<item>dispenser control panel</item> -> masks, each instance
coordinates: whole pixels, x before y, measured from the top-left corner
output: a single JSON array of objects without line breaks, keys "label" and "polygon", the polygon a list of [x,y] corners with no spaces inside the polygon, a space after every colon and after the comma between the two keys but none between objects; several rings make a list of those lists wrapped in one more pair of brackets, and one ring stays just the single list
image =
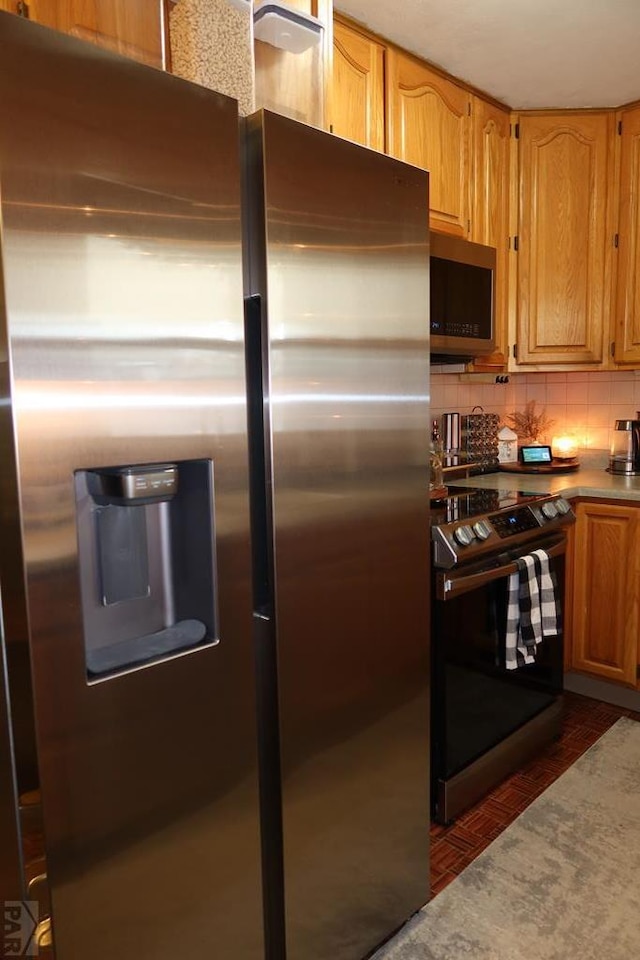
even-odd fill
[{"label": "dispenser control panel", "polygon": [[121,496],[130,499],[152,496],[173,496],[177,491],[177,471],[175,467],[168,467],[160,471],[128,471],[120,475],[122,487]]},{"label": "dispenser control panel", "polygon": [[153,465],[135,465],[119,468],[110,468],[89,472],[89,489],[96,502],[125,504],[135,502],[150,502],[169,499],[176,495],[178,488],[178,470],[176,464],[155,464]]}]

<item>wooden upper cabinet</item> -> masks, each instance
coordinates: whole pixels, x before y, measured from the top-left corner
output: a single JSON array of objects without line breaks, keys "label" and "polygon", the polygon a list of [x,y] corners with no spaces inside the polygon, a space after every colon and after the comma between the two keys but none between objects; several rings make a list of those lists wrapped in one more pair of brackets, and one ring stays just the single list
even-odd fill
[{"label": "wooden upper cabinet", "polygon": [[640,508],[620,504],[583,502],[577,505],[574,546],[572,561],[573,578],[572,618],[572,667],[602,678],[636,686],[637,682],[638,644],[638,614],[640,602]]},{"label": "wooden upper cabinet", "polygon": [[428,170],[430,174],[430,222],[433,229],[468,238],[470,227],[470,112],[471,94],[410,56],[390,47],[387,56],[387,141],[389,154]]},{"label": "wooden upper cabinet", "polygon": [[[57,0],[27,0],[23,9],[28,12],[28,18],[43,25],[55,28],[57,25]],[[0,0],[0,9],[15,13],[20,13],[20,6],[17,0]],[[25,17],[25,12],[20,14]]]},{"label": "wooden upper cabinet", "polygon": [[57,0],[58,29],[83,39],[147,64],[159,67],[163,67],[162,41],[163,23],[162,14],[163,0],[66,0]]},{"label": "wooden upper cabinet", "polygon": [[471,238],[475,242],[496,246],[508,243],[508,183],[510,139],[511,133],[509,111],[474,96],[472,106],[473,128],[473,185],[474,203]]},{"label": "wooden upper cabinet", "polygon": [[336,134],[383,152],[385,145],[384,112],[384,67],[385,49],[381,44],[337,20],[334,24],[333,64],[331,98],[331,112],[330,129]]},{"label": "wooden upper cabinet", "polygon": [[511,128],[509,111],[474,96],[472,105],[473,155],[471,238],[474,242],[496,247],[495,306],[496,352],[490,356],[482,358],[473,365],[476,370],[486,366],[504,365],[506,361],[508,337],[507,321],[508,307],[508,288],[507,279],[509,236],[509,177]]},{"label": "wooden upper cabinet", "polygon": [[615,322],[615,361],[620,362],[640,364],[640,276],[639,272],[640,258],[640,106],[621,112],[619,119],[622,124],[621,137],[620,194],[617,263],[617,288]]},{"label": "wooden upper cabinet", "polygon": [[607,191],[613,165],[611,161],[613,122],[612,113],[562,113],[544,115],[530,114],[520,116],[519,159],[520,208],[519,213],[519,250],[517,260],[517,364],[600,364],[604,359],[604,338],[608,323],[608,292],[606,288],[608,250]]},{"label": "wooden upper cabinet", "polygon": [[[163,10],[164,0],[27,0],[29,20],[75,36],[153,66],[163,67]],[[16,14],[18,6],[16,0],[0,0],[0,8]]]}]

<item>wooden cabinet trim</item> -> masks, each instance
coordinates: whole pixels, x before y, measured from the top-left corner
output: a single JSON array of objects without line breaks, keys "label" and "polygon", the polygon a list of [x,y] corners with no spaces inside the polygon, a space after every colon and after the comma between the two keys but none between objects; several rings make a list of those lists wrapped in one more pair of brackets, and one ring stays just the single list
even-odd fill
[{"label": "wooden cabinet trim", "polygon": [[334,44],[339,48],[341,53],[348,62],[353,68],[353,69],[359,73],[363,72],[361,64],[352,56],[344,42],[339,35],[334,33]]},{"label": "wooden cabinet trim", "polygon": [[[446,96],[440,88],[429,82],[421,82],[413,84],[400,81],[397,86],[404,91],[405,95],[417,97],[422,96],[426,93],[430,93],[441,100],[451,113],[460,118],[471,115],[468,106],[469,102],[466,98],[462,106],[452,97]],[[467,91],[462,91],[465,95]]]},{"label": "wooden cabinet trim", "polygon": [[584,145],[589,146],[594,140],[586,136],[582,131],[571,125],[567,124],[566,126],[557,127],[546,136],[541,138],[537,141],[538,147],[546,146],[554,140],[566,135],[572,136]]}]

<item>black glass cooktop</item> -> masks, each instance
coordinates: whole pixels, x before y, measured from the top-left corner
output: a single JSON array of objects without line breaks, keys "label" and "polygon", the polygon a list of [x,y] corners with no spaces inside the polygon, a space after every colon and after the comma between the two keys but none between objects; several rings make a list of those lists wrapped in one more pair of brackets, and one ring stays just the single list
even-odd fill
[{"label": "black glass cooktop", "polygon": [[454,486],[448,486],[446,497],[431,501],[431,524],[435,525],[460,520],[460,521],[480,515],[493,513],[539,499],[545,495],[533,492],[510,490],[495,490]]}]

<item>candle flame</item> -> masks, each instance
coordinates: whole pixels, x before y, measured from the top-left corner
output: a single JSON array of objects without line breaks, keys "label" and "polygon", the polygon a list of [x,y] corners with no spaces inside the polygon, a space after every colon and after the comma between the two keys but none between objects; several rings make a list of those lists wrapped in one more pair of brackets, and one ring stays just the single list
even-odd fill
[{"label": "candle flame", "polygon": [[559,436],[552,439],[552,452],[554,457],[561,459],[566,459],[575,458],[578,447],[576,439],[570,436]]}]

